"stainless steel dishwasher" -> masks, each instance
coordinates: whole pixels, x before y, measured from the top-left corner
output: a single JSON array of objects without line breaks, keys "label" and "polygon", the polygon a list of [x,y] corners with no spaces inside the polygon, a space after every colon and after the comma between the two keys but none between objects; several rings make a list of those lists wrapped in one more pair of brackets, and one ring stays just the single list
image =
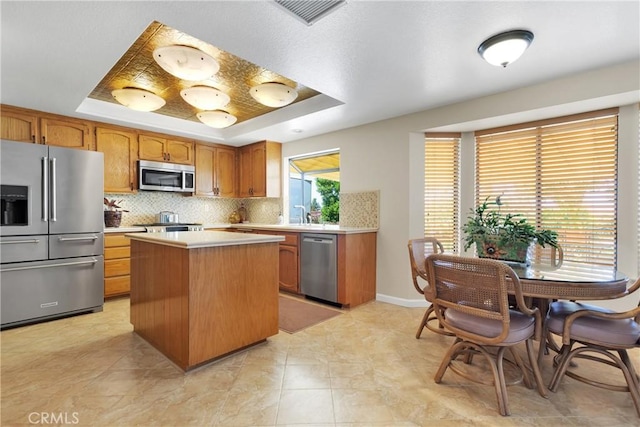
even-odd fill
[{"label": "stainless steel dishwasher", "polygon": [[338,303],[337,299],[337,235],[327,234],[317,234],[303,233],[301,247],[300,260],[301,291],[304,295],[320,299],[331,302]]}]

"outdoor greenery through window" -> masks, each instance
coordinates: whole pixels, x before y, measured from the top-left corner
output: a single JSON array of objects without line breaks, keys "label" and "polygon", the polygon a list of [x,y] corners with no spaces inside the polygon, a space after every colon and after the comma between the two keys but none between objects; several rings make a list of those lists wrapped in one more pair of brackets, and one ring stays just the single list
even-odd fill
[{"label": "outdoor greenery through window", "polygon": [[333,151],[288,159],[289,161],[289,223],[300,223],[301,219],[309,223],[339,224],[340,162],[340,155],[338,151]]},{"label": "outdoor greenery through window", "polygon": [[[565,261],[616,267],[617,227],[617,108],[572,116],[476,132],[476,204],[482,203],[488,196],[491,200],[501,195],[502,211],[520,214],[539,228],[555,230],[563,250]],[[542,249],[536,248],[536,256]]]},{"label": "outdoor greenery through window", "polygon": [[425,138],[425,160],[424,227],[425,236],[436,237],[443,245],[445,251],[457,253],[459,249],[459,156],[460,134],[444,134],[426,133]]}]

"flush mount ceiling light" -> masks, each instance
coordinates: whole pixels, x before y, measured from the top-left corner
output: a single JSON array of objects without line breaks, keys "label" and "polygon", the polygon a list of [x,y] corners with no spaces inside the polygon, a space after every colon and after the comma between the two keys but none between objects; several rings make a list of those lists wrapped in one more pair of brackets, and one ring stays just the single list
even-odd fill
[{"label": "flush mount ceiling light", "polygon": [[298,94],[296,90],[282,83],[271,82],[258,85],[251,88],[250,91],[251,96],[258,102],[269,107],[283,107],[293,102],[297,98]]},{"label": "flush mount ceiling light", "polygon": [[226,94],[212,87],[206,86],[196,86],[187,88],[180,91],[181,97],[188,103],[193,106],[202,110],[216,110],[225,106],[230,102],[230,97]]},{"label": "flush mount ceiling light", "polygon": [[534,37],[532,32],[525,30],[514,30],[502,33],[493,36],[481,43],[478,49],[478,53],[489,63],[493,65],[505,67],[509,64],[515,61],[521,56],[531,43]]},{"label": "flush mount ceiling light", "polygon": [[215,128],[225,128],[234,124],[237,120],[237,118],[225,111],[219,110],[214,111],[206,111],[197,113],[198,119],[208,126]]},{"label": "flush mount ceiling light", "polygon": [[135,110],[148,112],[156,110],[165,105],[165,100],[159,96],[147,90],[137,88],[125,87],[126,88],[113,90],[112,95],[119,103],[131,109]]},{"label": "flush mount ceiling light", "polygon": [[153,55],[154,60],[166,71],[174,76],[184,80],[194,81],[207,79],[219,71],[219,63],[212,57],[199,49],[188,46],[180,45],[173,45],[158,48],[154,50]]}]

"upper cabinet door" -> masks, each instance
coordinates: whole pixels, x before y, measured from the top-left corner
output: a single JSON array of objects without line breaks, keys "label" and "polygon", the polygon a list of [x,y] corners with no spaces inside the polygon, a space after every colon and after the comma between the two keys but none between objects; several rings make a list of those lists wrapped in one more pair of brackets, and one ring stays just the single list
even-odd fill
[{"label": "upper cabinet door", "polygon": [[105,128],[96,128],[96,151],[104,153],[104,192],[123,193],[132,193],[136,191],[137,187],[136,165],[138,148],[137,138],[135,133],[115,129]]},{"label": "upper cabinet door", "polygon": [[167,160],[173,163],[192,165],[194,164],[194,150],[193,143],[187,141],[167,140],[165,146],[165,152],[167,156]]},{"label": "upper cabinet door", "polygon": [[195,195],[225,197],[232,198],[237,196],[236,185],[236,150],[233,148],[217,147],[204,144],[195,144],[196,187]]},{"label": "upper cabinet door", "polygon": [[202,144],[196,144],[195,151],[195,166],[196,172],[195,195],[200,196],[215,196],[214,170],[214,163],[215,149],[214,147]]},{"label": "upper cabinet door", "polygon": [[146,160],[192,165],[194,164],[194,145],[192,141],[169,140],[164,138],[150,135],[139,135],[139,159]]},{"label": "upper cabinet door", "polygon": [[236,150],[232,148],[219,148],[216,149],[215,167],[214,165],[216,181],[217,195],[221,197],[227,197],[232,198],[237,196],[237,181]]},{"label": "upper cabinet door", "polygon": [[239,197],[280,197],[281,191],[281,144],[276,142],[266,141],[251,144],[240,148],[240,176]]},{"label": "upper cabinet door", "polygon": [[165,151],[165,139],[153,136],[145,135],[139,135],[139,149],[138,153],[139,159],[162,162],[168,161]]},{"label": "upper cabinet door", "polygon": [[40,141],[37,116],[26,112],[16,111],[8,107],[3,106],[0,115],[1,122],[0,125],[0,139],[23,142],[39,143]]},{"label": "upper cabinet door", "polygon": [[64,119],[42,117],[40,120],[41,136],[42,142],[48,145],[88,150],[92,150],[92,136],[90,127],[86,122]]}]

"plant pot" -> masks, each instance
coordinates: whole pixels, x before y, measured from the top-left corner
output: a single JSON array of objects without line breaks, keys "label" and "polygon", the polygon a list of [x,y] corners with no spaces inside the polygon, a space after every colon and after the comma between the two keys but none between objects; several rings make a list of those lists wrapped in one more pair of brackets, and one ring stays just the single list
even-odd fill
[{"label": "plant pot", "polygon": [[121,222],[122,216],[122,212],[120,211],[104,211],[104,222],[106,227],[111,227],[115,228],[119,227]]},{"label": "plant pot", "polygon": [[511,242],[503,245],[499,243],[500,237],[499,235],[489,235],[484,237],[484,240],[479,240],[475,241],[478,256],[482,258],[488,258],[507,261],[511,261],[521,263],[527,263],[528,249],[530,245],[530,242],[519,242],[521,241]]}]

